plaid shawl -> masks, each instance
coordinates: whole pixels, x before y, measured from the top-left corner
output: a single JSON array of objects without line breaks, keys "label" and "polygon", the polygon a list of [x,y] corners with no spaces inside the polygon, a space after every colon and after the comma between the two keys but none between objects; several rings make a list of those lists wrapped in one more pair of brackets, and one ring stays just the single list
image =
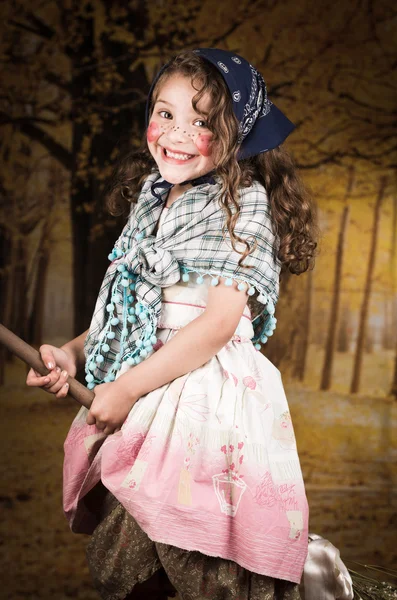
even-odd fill
[{"label": "plaid shawl", "polygon": [[[112,261],[106,273],[99,293],[85,346],[87,383],[91,390],[98,382],[113,381],[124,360],[130,365],[137,364],[151,353],[156,342],[155,334],[161,309],[161,288],[174,285],[181,279],[186,282],[193,273],[198,283],[203,283],[205,275],[211,277],[211,285],[217,285],[219,276],[226,278],[225,285],[231,285],[235,279],[241,291],[251,296],[258,292],[257,299],[264,307],[260,314],[253,320],[256,344],[265,343],[275,327],[274,309],[278,299],[280,262],[277,258],[278,238],[273,234],[269,203],[264,187],[256,181],[251,187],[241,189],[239,202],[241,211],[235,227],[235,234],[256,244],[254,250],[243,262],[252,268],[237,265],[241,255],[233,249],[227,232],[225,213],[218,201],[221,188],[219,181],[214,184],[205,183],[189,189],[173,203],[164,220],[157,237],[153,234],[161,213],[168,190],[153,195],[153,186],[163,180],[156,170],[145,181],[137,203],[132,206],[128,221],[108,258]],[[246,249],[242,243],[236,243],[240,251]]]}]

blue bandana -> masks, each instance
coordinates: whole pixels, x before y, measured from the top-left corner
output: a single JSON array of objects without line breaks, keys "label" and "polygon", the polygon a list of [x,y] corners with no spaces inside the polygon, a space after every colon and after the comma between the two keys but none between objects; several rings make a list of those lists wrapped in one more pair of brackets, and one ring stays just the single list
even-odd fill
[{"label": "blue bandana", "polygon": [[[295,125],[267,98],[267,90],[265,82],[260,74],[251,64],[239,55],[225,50],[206,48],[195,49],[194,52],[215,66],[223,77],[229,89],[233,102],[233,111],[240,125],[240,135],[241,145],[238,159],[244,159],[268,151],[280,145],[294,129]],[[154,87],[160,76],[170,64],[166,63],[160,71],[153,82],[149,94],[146,109],[146,126],[149,122],[150,101]]]}]

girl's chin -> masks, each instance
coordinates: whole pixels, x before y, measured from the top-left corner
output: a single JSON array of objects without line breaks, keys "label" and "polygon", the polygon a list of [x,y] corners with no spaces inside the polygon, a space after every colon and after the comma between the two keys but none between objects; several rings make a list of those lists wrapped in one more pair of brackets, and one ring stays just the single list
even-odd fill
[{"label": "girl's chin", "polygon": [[199,176],[195,174],[187,172],[183,173],[175,173],[174,170],[160,168],[159,170],[160,174],[165,180],[174,185],[180,184],[187,180],[193,179]]}]

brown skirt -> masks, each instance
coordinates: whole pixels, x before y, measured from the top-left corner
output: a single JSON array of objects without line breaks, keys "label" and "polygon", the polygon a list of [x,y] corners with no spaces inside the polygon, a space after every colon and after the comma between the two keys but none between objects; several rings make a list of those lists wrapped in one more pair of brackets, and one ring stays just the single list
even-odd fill
[{"label": "brown skirt", "polygon": [[[148,580],[159,570],[164,570],[172,585],[168,586],[171,591],[175,589],[182,600],[300,600],[299,585],[250,572],[232,561],[216,557],[207,556],[197,551],[188,551],[169,545],[152,541],[138,525],[134,519],[110,492],[98,489],[87,500],[91,508],[95,505],[99,523],[92,535],[87,548],[87,560],[94,584],[103,600],[121,600],[127,597],[137,585]],[[157,597],[151,594],[144,596],[149,599]]]}]

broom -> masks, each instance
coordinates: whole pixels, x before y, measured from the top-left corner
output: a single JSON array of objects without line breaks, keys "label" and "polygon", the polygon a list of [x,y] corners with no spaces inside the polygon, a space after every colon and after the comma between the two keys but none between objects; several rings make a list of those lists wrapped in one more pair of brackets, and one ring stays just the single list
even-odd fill
[{"label": "broom", "polygon": [[[42,375],[46,375],[50,372],[44,364],[38,351],[25,342],[0,323],[0,344],[4,345],[10,352],[14,354],[29,366]],[[74,377],[69,376],[67,382],[69,386],[68,396],[69,395],[82,405],[89,409],[94,398],[95,394],[77,381]]]}]

